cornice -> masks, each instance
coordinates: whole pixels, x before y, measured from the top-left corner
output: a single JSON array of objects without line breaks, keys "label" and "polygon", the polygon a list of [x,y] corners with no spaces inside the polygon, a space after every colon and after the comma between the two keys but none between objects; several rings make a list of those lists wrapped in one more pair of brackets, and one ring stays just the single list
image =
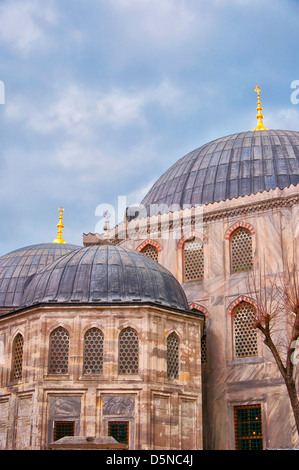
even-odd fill
[{"label": "cornice", "polygon": [[[225,219],[249,215],[279,208],[291,207],[298,204],[299,198],[298,186],[293,186],[289,188],[272,190],[266,192],[244,196],[229,200],[219,202],[202,206],[202,222],[204,224]],[[186,228],[186,220],[185,216],[188,210],[188,223],[191,231],[196,222],[196,208],[192,207],[178,212],[172,212],[165,214],[154,216],[156,227],[155,233],[152,232],[151,223],[152,218],[149,216],[143,219],[135,219],[127,224],[123,223],[116,227],[110,231],[110,237],[107,233],[102,235],[93,233],[83,234],[83,242],[85,246],[96,244],[117,244],[123,241],[132,238],[128,234],[131,223],[136,224],[136,230],[140,235],[139,239],[149,238],[149,236],[153,239],[161,237],[165,230],[171,231],[180,229],[183,221]]]}]

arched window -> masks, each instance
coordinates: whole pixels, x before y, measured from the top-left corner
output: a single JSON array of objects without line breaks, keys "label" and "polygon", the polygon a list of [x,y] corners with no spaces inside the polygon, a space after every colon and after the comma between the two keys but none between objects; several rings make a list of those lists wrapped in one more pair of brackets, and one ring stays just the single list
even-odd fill
[{"label": "arched window", "polygon": [[63,328],[59,327],[52,332],[50,336],[49,353],[49,374],[68,374],[69,352],[69,335],[67,331]]},{"label": "arched window", "polygon": [[230,237],[230,248],[231,268],[231,272],[234,273],[238,272],[249,271],[253,269],[252,239],[252,236],[249,230],[243,227],[240,227],[234,231]]},{"label": "arched window", "polygon": [[170,378],[178,378],[179,376],[179,340],[176,334],[174,332],[167,336],[167,377]]},{"label": "arched window", "polygon": [[234,358],[240,358],[256,356],[258,355],[257,335],[257,331],[254,327],[255,311],[254,306],[247,302],[242,301],[232,310],[233,326],[234,354]]},{"label": "arched window", "polygon": [[99,374],[103,373],[103,342],[104,338],[103,334],[99,329],[95,328],[91,328],[85,333],[84,340],[84,363],[83,368],[85,374]]},{"label": "arched window", "polygon": [[141,253],[145,254],[148,257],[158,262],[158,251],[156,247],[150,244],[147,244],[141,251]]},{"label": "arched window", "polygon": [[12,379],[15,380],[21,379],[22,375],[23,357],[23,339],[22,334],[18,333],[15,338],[13,344],[13,351],[12,372]]},{"label": "arched window", "polygon": [[137,332],[131,327],[125,329],[120,333],[119,338],[119,374],[137,374],[139,367],[139,341]]},{"label": "arched window", "polygon": [[204,260],[203,245],[201,240],[194,237],[193,239],[185,241],[183,249],[184,271],[184,281],[202,280],[204,277]]}]

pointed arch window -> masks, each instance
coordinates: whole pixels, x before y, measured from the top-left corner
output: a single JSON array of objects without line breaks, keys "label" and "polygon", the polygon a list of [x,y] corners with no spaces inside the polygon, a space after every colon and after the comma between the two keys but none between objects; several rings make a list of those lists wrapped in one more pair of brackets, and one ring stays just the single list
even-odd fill
[{"label": "pointed arch window", "polygon": [[252,236],[249,230],[243,227],[240,227],[234,231],[230,237],[230,247],[231,269],[232,273],[240,272],[249,271],[253,269],[253,259],[252,240]]},{"label": "pointed arch window", "polygon": [[123,330],[122,330],[119,336],[119,374],[137,374],[139,369],[139,340],[137,332],[133,328],[129,327]]},{"label": "pointed arch window", "polygon": [[23,336],[19,333],[18,333],[15,338],[13,344],[13,352],[12,373],[12,379],[14,380],[18,380],[22,378],[23,358],[23,343],[24,345]]},{"label": "pointed arch window", "polygon": [[201,240],[197,238],[193,238],[184,242],[183,251],[184,276],[184,281],[202,280],[204,277],[204,257],[203,244]]},{"label": "pointed arch window", "polygon": [[103,347],[104,337],[102,332],[97,328],[91,328],[85,333],[84,338],[84,364],[83,368],[84,370],[84,374],[99,374],[103,373]]},{"label": "pointed arch window", "polygon": [[177,379],[179,376],[179,339],[177,335],[174,332],[167,336],[167,377],[169,378],[173,378]]},{"label": "pointed arch window", "polygon": [[232,311],[233,325],[234,356],[236,358],[252,357],[258,355],[257,332],[256,328],[254,328],[255,312],[255,307],[249,303],[241,301]]},{"label": "pointed arch window", "polygon": [[70,344],[68,331],[61,327],[59,327],[51,333],[49,343],[49,374],[68,374],[69,358],[69,344]]},{"label": "pointed arch window", "polygon": [[148,257],[153,260],[158,262],[158,251],[156,247],[150,244],[147,244],[143,249],[142,247],[141,253],[145,254]]}]

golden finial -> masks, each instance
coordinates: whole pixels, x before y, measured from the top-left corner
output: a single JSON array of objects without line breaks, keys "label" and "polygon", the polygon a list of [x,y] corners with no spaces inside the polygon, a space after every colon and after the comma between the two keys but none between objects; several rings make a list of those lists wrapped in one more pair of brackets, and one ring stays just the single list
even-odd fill
[{"label": "golden finial", "polygon": [[62,229],[64,226],[64,224],[62,222],[63,217],[62,216],[63,211],[64,213],[64,208],[60,208],[58,209],[60,213],[59,219],[59,223],[57,224],[58,232],[57,231],[58,235],[57,237],[54,241],[53,239],[53,243],[66,243],[64,239],[63,241],[62,234]]},{"label": "golden finial", "polygon": [[254,131],[259,130],[269,130],[268,128],[264,126],[263,121],[263,117],[261,104],[260,95],[261,88],[257,85],[256,84],[254,91],[257,92],[257,103],[258,105],[256,109],[257,109],[257,116],[258,122],[256,128],[252,130]]}]

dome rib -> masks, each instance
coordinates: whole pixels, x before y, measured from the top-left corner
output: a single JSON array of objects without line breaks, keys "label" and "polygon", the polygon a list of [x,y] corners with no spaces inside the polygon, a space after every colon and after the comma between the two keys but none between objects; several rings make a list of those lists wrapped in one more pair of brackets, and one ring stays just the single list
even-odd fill
[{"label": "dome rib", "polygon": [[171,273],[158,263],[142,254],[126,248],[112,245],[97,245],[89,247],[82,248],[74,253],[69,254],[49,265],[43,270],[36,274],[26,288],[24,292],[21,308],[39,304],[55,302],[68,304],[73,302],[80,303],[126,303],[131,302],[152,303],[182,310],[189,310],[185,294],[179,283]]},{"label": "dome rib", "polygon": [[198,148],[184,156],[174,164],[159,178],[146,195],[141,203],[146,208],[148,216],[174,210],[170,207],[175,204],[183,209],[184,205],[193,206],[212,203],[278,188],[282,189],[299,183],[299,131],[272,130],[263,131],[248,131],[227,136],[213,141]]},{"label": "dome rib", "polygon": [[30,283],[36,273],[43,269],[49,264],[69,253],[82,248],[76,245],[64,244],[42,243],[43,244],[31,245],[26,247],[20,248],[0,257],[0,307],[7,308],[17,308],[20,304],[24,289],[28,283]]}]

